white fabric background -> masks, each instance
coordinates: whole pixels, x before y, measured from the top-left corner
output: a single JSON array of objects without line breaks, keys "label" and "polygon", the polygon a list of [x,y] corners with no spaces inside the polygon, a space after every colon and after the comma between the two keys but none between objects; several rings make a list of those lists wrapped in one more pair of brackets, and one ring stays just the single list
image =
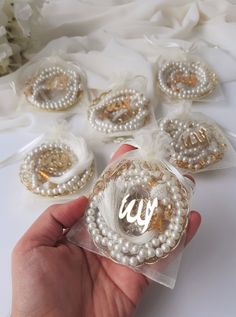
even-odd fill
[{"label": "white fabric background", "polygon": [[[44,27],[38,30],[39,36],[43,41],[43,45],[52,40],[38,56],[43,56],[57,52],[68,53],[86,69],[90,88],[102,89],[127,67],[131,71],[144,72],[149,80],[149,94],[153,91],[154,75],[146,59],[153,62],[155,58],[155,48],[146,43],[144,36],[154,37],[158,40],[175,38],[187,41],[199,40],[207,42],[224,50],[219,56],[214,49],[203,57],[217,70],[222,81],[235,80],[236,38],[236,10],[235,1],[213,0],[192,1],[184,0],[138,0],[134,1],[116,0],[52,0],[45,6],[43,14]],[[236,277],[235,227],[236,223],[235,202],[236,187],[235,183],[236,169],[229,169],[220,171],[204,173],[196,176],[197,188],[193,203],[193,208],[202,212],[203,222],[198,234],[185,252],[176,286],[173,292],[156,284],[148,289],[135,316],[187,317],[194,316],[234,317],[236,313],[235,293]],[[9,311],[11,294],[10,277],[10,253],[17,240],[48,203],[37,206],[30,206],[26,211],[24,199],[18,191],[16,179],[18,165],[12,165],[0,171],[0,184],[2,220],[2,228],[0,235],[0,316],[6,316]],[[235,132],[236,111],[235,107],[236,99],[235,95],[236,83],[228,83],[223,85],[225,100],[217,103],[203,103],[195,105],[197,111],[202,111],[227,128]],[[0,134],[0,159],[5,157],[36,136],[28,129],[23,129]],[[4,118],[8,114],[13,114],[18,102],[9,86],[9,82],[14,80],[15,73],[10,76],[0,79],[0,116]],[[99,169],[103,169],[116,145],[106,145],[103,149],[96,146],[95,151],[98,157]],[[79,116],[73,122],[75,131],[83,132],[85,123]],[[159,108],[158,115],[163,111]]]}]

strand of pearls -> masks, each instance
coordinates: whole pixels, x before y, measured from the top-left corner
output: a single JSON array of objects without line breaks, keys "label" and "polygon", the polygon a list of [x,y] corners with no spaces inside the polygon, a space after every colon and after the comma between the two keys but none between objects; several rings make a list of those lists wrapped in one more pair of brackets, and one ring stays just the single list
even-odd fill
[{"label": "strand of pearls", "polygon": [[[133,89],[125,89],[114,92],[111,92],[107,94],[102,96],[97,103],[93,104],[90,108],[88,112],[88,119],[93,129],[94,129],[105,134],[108,134],[118,132],[131,131],[136,130],[144,126],[150,114],[148,107],[149,102],[148,101],[143,94]],[[98,116],[98,111],[102,110],[105,111],[107,107],[108,107],[116,103],[121,103],[128,99],[129,99],[130,107],[133,111],[128,120],[122,120],[122,115],[126,113],[127,109],[121,109],[113,111],[114,119],[101,118]],[[113,121],[120,117],[121,118],[119,124]]]},{"label": "strand of pearls", "polygon": [[197,171],[213,164],[214,164],[223,158],[226,148],[226,144],[224,138],[214,126],[206,122],[202,122],[197,120],[166,119],[165,119],[160,122],[159,128],[162,133],[168,133],[172,140],[170,145],[173,151],[171,151],[170,162],[176,166],[192,172]]},{"label": "strand of pearls", "polygon": [[32,192],[39,195],[51,197],[58,196],[69,195],[79,191],[87,184],[94,174],[94,163],[85,171],[72,177],[67,181],[59,184],[55,184],[47,180],[51,176],[55,177],[62,176],[78,159],[67,144],[54,142],[52,143],[44,143],[32,150],[25,158],[21,166],[19,175],[22,183]]},{"label": "strand of pearls", "polygon": [[[43,69],[39,72],[35,78],[31,81],[30,85],[30,93],[25,93],[26,97],[30,104],[34,106],[39,109],[49,111],[63,111],[68,109],[75,105],[78,101],[79,96],[82,92],[82,86],[81,79],[77,71],[71,68],[67,68],[60,66],[51,66]],[[51,86],[50,88],[50,81],[55,84]],[[29,89],[26,89],[27,92]]]},{"label": "strand of pearls", "polygon": [[159,85],[162,91],[171,98],[175,99],[186,100],[197,100],[202,98],[212,93],[214,90],[218,82],[217,79],[216,74],[209,69],[205,64],[198,62],[173,62],[168,62],[162,65],[158,74],[158,79]]},{"label": "strand of pearls", "polygon": [[[163,234],[157,231],[155,233],[155,237],[145,244],[141,244],[133,243],[134,239],[130,240],[121,236],[116,232],[111,229],[102,216],[101,212],[98,208],[99,200],[103,199],[103,195],[102,191],[93,197],[89,204],[86,214],[86,220],[89,232],[95,244],[108,256],[112,258],[116,262],[133,267],[135,267],[145,263],[153,263],[159,259],[167,256],[178,244],[184,231],[186,226],[188,207],[188,196],[185,190],[179,183],[176,177],[166,170],[165,171],[162,178],[159,182],[166,185],[168,195],[160,200],[165,205],[169,203],[173,203],[173,215]],[[117,177],[117,181],[124,185],[124,187],[130,187],[134,190],[141,186],[144,190],[148,188],[148,183],[151,181],[154,174],[146,169],[141,169],[134,167]],[[117,218],[119,210],[111,210],[111,212],[117,213]],[[117,197],[117,199],[122,199],[122,197]],[[123,232],[126,228],[122,228]]]}]

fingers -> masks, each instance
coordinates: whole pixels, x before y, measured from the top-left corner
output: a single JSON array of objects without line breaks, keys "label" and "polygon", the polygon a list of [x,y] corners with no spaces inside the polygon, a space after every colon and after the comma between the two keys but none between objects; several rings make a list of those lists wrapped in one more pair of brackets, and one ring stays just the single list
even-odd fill
[{"label": "fingers", "polygon": [[128,144],[124,144],[122,145],[118,148],[118,149],[113,155],[111,161],[112,162],[117,159],[117,158],[121,156],[127,152],[137,149],[133,146]]},{"label": "fingers", "polygon": [[186,245],[190,242],[195,235],[198,230],[199,227],[201,223],[201,215],[196,211],[191,211],[189,215],[189,221],[187,229],[187,234],[185,244]]},{"label": "fingers", "polygon": [[22,238],[19,243],[27,249],[29,249],[43,245],[46,246],[55,246],[57,241],[62,237],[63,233],[63,229],[70,228],[80,219],[84,212],[87,205],[88,199],[84,196],[80,198],[65,204],[54,205],[50,207],[38,218],[28,230]]}]

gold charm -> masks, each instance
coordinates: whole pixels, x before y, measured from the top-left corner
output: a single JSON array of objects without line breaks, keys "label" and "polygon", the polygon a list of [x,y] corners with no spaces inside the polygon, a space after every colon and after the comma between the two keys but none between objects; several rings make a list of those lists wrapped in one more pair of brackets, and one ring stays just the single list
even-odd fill
[{"label": "gold charm", "polygon": [[207,66],[202,63],[198,62],[176,62],[172,61],[164,64],[161,68],[158,75],[158,80],[160,88],[163,92],[171,98],[175,99],[186,100],[197,100],[205,97],[211,94],[215,89],[218,83],[217,79],[216,74],[211,71]]},{"label": "gold charm", "polygon": [[86,215],[86,219],[88,226],[88,230],[96,246],[106,255],[111,258],[116,262],[135,267],[145,263],[151,263],[167,256],[172,250],[176,248],[181,239],[182,235],[185,231],[187,223],[189,194],[185,188],[174,175],[159,163],[151,163],[137,159],[131,160],[126,159],[119,162],[111,166],[104,172],[95,185],[90,200]]},{"label": "gold charm", "polygon": [[170,163],[182,169],[193,172],[206,168],[216,163],[222,159],[226,150],[226,144],[223,136],[218,129],[211,124],[194,120],[168,119],[163,119],[160,124],[160,129],[162,133],[166,133],[172,138],[171,147],[174,151],[170,155]]},{"label": "gold charm", "polygon": [[86,170],[81,173],[70,176],[67,180],[62,181],[58,183],[54,180],[62,177],[66,173],[77,163],[79,159],[70,148],[69,146],[63,143],[46,143],[37,147],[26,156],[23,163],[20,168],[20,179],[27,189],[36,194],[48,197],[69,195],[77,192],[85,186],[94,174],[94,163]]},{"label": "gold charm", "polygon": [[129,89],[124,89],[126,90],[121,90],[114,93],[111,91],[104,93],[94,100],[94,101],[88,112],[88,118],[90,123],[93,128],[100,132],[107,134],[111,133],[133,131],[138,129],[145,125],[148,120],[150,115],[149,108],[149,103],[147,99],[140,93],[135,90]]},{"label": "gold charm", "polygon": [[42,110],[49,111],[64,111],[70,108],[76,104],[81,96],[83,91],[81,78],[78,72],[74,69],[68,66],[63,67],[61,66],[52,66],[50,67],[46,67],[41,70],[26,83],[24,90],[24,94],[29,103],[35,107]]}]

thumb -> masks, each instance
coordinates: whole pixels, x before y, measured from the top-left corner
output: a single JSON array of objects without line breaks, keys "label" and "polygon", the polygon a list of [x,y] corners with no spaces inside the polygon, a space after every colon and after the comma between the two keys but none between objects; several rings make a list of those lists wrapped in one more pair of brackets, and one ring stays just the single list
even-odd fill
[{"label": "thumb", "polygon": [[23,247],[25,252],[33,248],[41,246],[55,246],[58,240],[62,237],[64,229],[71,228],[82,216],[84,212],[87,205],[88,199],[84,196],[80,197],[80,198],[65,204],[52,205],[39,217],[27,231],[18,243],[21,245],[21,250]]}]

